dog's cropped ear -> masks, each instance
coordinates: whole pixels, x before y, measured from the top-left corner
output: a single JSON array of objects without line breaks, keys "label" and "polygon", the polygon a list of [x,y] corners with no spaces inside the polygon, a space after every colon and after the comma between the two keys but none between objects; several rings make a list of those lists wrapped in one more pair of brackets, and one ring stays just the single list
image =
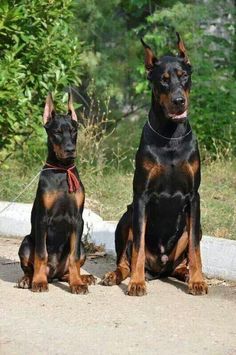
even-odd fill
[{"label": "dog's cropped ear", "polygon": [[177,40],[177,45],[179,53],[179,56],[183,59],[186,64],[191,65],[188,57],[186,51],[184,44],[178,32],[176,32]]},{"label": "dog's cropped ear", "polygon": [[77,121],[77,116],[75,111],[73,105],[72,95],[70,91],[68,94],[68,112],[71,116],[72,119],[76,121]]},{"label": "dog's cropped ear", "polygon": [[141,37],[141,42],[144,48],[145,54],[145,67],[147,71],[151,71],[149,70],[153,69],[155,62],[159,61],[158,60],[154,54],[151,48],[144,42],[142,38]]},{"label": "dog's cropped ear", "polygon": [[50,120],[54,117],[55,113],[54,105],[51,92],[49,93],[46,99],[45,107],[44,108],[43,121],[44,125]]}]

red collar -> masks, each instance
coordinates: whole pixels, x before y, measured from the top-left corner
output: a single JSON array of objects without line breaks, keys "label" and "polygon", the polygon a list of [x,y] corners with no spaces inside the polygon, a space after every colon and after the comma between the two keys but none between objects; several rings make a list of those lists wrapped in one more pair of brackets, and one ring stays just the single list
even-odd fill
[{"label": "red collar", "polygon": [[65,171],[67,174],[67,179],[69,190],[70,193],[75,192],[80,189],[80,183],[76,175],[72,171],[74,168],[75,170],[75,165],[73,165],[67,168],[62,167],[50,164],[46,162],[45,167],[46,165],[46,168],[41,170],[58,170]]}]

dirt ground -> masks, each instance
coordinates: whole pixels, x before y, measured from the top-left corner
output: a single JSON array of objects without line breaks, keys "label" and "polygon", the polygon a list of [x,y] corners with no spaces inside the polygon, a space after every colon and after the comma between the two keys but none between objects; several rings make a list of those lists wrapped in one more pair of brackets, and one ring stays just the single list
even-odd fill
[{"label": "dirt ground", "polygon": [[[206,355],[236,355],[236,284],[215,280],[209,280],[209,296],[196,296],[188,295],[186,285],[171,279],[149,281],[148,286],[148,295],[140,298],[125,296],[127,281],[120,286],[105,287],[98,284],[90,287],[89,295],[72,295],[66,283],[57,282],[50,284],[48,293],[35,294],[28,290],[19,289],[15,287],[16,281],[22,274],[18,260],[17,252],[20,240],[14,239],[0,238],[0,312],[1,316],[0,335],[0,351],[1,355],[73,354],[150,354],[170,355],[174,354],[189,355],[193,354]],[[114,262],[109,256],[86,261],[84,271],[94,274],[99,282],[102,275],[114,267]]]}]

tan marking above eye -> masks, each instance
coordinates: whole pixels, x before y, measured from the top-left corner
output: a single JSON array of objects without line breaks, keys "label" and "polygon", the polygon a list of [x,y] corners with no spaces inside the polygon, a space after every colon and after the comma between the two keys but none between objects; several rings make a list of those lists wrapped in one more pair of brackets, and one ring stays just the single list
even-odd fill
[{"label": "tan marking above eye", "polygon": [[168,80],[170,77],[169,73],[165,72],[164,73],[162,76],[163,81],[164,80]]},{"label": "tan marking above eye", "polygon": [[184,72],[180,70],[177,70],[177,76],[180,77],[184,74]]}]

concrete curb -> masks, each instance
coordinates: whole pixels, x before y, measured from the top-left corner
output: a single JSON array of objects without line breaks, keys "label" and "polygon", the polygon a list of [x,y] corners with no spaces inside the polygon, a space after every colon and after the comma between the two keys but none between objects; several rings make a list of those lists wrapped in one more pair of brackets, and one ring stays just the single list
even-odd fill
[{"label": "concrete curb", "polygon": [[[236,281],[236,241],[211,237],[209,236],[203,236],[201,247],[203,270],[206,276],[219,278]],[[23,237],[30,233],[31,226],[30,224],[31,204],[15,203],[0,214],[0,235],[10,237]],[[85,225],[84,230],[84,234],[90,233],[93,242],[98,245],[103,244],[107,253],[115,255],[114,235],[116,224],[102,220],[102,218],[95,213],[88,209],[85,209],[83,215]],[[6,206],[8,205],[8,202],[0,202],[0,211]]]}]

